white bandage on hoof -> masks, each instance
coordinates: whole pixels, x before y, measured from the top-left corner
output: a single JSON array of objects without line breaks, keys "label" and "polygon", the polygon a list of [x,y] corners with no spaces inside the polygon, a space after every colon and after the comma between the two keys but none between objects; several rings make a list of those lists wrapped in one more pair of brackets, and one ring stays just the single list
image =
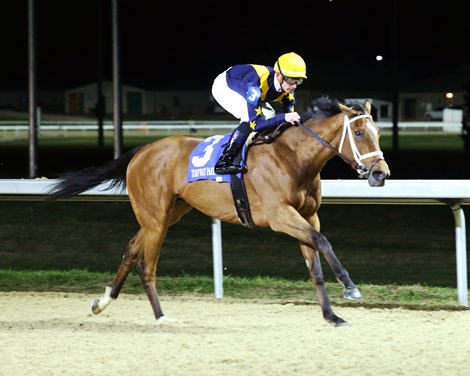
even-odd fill
[{"label": "white bandage on hoof", "polygon": [[106,286],[105,290],[105,294],[100,298],[98,299],[94,299],[92,302],[92,306],[91,306],[93,314],[98,314],[100,313],[115,299],[111,298],[110,294],[112,289],[110,286]]},{"label": "white bandage on hoof", "polygon": [[161,325],[167,323],[172,323],[177,322],[177,319],[166,317],[168,316],[164,316],[166,315],[162,316],[156,320],[157,325]]}]

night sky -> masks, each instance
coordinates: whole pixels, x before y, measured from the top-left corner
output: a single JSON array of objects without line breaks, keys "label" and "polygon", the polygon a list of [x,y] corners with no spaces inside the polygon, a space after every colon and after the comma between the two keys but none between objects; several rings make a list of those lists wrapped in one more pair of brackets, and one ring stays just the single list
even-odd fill
[{"label": "night sky", "polygon": [[[462,64],[470,63],[470,14],[463,10],[464,2],[454,0],[434,3],[426,1],[396,0],[397,32],[393,32],[394,0],[355,1],[351,0],[279,1],[193,1],[119,0],[119,21],[121,49],[121,75],[123,83],[155,90],[209,90],[215,76],[231,65],[239,63],[251,63],[272,65],[280,54],[294,50],[305,59],[309,78],[302,87],[327,89],[347,83],[364,87],[385,87],[391,83],[395,48],[401,85],[455,69]],[[36,0],[37,89],[64,89],[97,81],[97,1],[87,0],[74,1]],[[0,25],[2,52],[0,75],[0,89],[28,89],[27,0],[18,0],[3,4],[3,19]],[[104,79],[112,79],[111,26],[111,0],[103,0],[103,47]],[[385,58],[380,63],[374,59],[378,53]]]}]

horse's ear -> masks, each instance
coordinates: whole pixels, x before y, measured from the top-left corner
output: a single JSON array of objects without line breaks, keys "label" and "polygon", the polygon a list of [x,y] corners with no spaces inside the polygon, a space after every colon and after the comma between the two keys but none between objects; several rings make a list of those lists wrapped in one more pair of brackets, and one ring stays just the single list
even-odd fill
[{"label": "horse's ear", "polygon": [[371,114],[371,104],[369,100],[366,100],[364,104],[364,108],[365,108],[367,114]]},{"label": "horse's ear", "polygon": [[354,113],[354,111],[350,108],[338,101],[336,101],[336,104],[341,111],[342,112],[349,116],[352,116]]}]

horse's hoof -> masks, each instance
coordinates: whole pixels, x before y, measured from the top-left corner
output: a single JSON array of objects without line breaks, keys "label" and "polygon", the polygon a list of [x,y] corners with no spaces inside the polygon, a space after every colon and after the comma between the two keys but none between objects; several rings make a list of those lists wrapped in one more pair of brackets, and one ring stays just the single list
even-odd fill
[{"label": "horse's hoof", "polygon": [[340,317],[339,317],[332,312],[327,313],[329,314],[324,314],[324,319],[329,323],[335,327],[348,327],[349,325],[345,320]]},{"label": "horse's hoof", "polygon": [[177,320],[173,318],[169,318],[169,317],[162,315],[164,316],[159,317],[156,321],[157,324],[160,325],[166,323],[172,323],[177,322]]},{"label": "horse's hoof", "polygon": [[335,315],[334,316],[327,319],[328,322],[335,327],[348,327],[350,326],[346,321],[339,317]]},{"label": "horse's hoof", "polygon": [[346,288],[343,292],[343,297],[350,300],[360,300],[362,299],[362,295],[359,290],[355,287],[353,288]]},{"label": "horse's hoof", "polygon": [[91,310],[92,308],[92,313],[96,315],[102,312],[102,310],[99,306],[99,299],[95,299],[92,301]]},{"label": "horse's hoof", "polygon": [[340,320],[340,321],[335,323],[334,326],[337,327],[350,327],[350,324],[347,322],[341,319]]}]

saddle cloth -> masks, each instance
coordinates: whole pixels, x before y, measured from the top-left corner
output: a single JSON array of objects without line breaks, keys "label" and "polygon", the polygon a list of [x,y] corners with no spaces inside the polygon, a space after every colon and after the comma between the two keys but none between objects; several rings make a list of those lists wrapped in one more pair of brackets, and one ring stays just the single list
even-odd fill
[{"label": "saddle cloth", "polygon": [[[187,176],[187,181],[191,182],[199,180],[213,180],[219,182],[231,183],[231,175],[229,174],[219,175],[214,172],[214,167],[220,156],[223,150],[225,145],[229,142],[231,134],[228,134],[211,136],[207,138],[194,149],[190,155]],[[241,165],[245,166],[247,144],[246,142],[241,151]],[[241,173],[236,175],[242,176]],[[239,157],[237,155],[236,162]]]}]

